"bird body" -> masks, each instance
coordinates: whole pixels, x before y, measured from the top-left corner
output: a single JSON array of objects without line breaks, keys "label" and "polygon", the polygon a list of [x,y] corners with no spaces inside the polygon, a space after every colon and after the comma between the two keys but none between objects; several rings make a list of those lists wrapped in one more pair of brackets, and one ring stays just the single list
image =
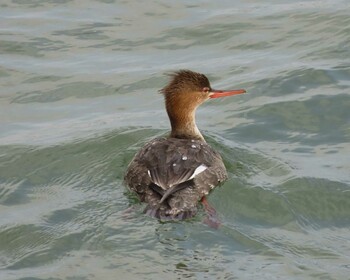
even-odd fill
[{"label": "bird body", "polygon": [[195,216],[197,210],[198,202],[207,195],[214,188],[227,179],[227,173],[220,154],[209,146],[195,124],[195,110],[202,103],[210,98],[214,98],[231,95],[244,93],[244,90],[226,91],[220,91],[212,89],[206,76],[187,70],[182,70],[173,74],[170,83],[160,91],[165,95],[165,103],[172,129],[168,138],[156,138],[147,143],[137,152],[127,169],[125,180],[131,191],[135,192],[142,201],[148,203],[145,211],[148,215],[162,219],[184,219]]}]

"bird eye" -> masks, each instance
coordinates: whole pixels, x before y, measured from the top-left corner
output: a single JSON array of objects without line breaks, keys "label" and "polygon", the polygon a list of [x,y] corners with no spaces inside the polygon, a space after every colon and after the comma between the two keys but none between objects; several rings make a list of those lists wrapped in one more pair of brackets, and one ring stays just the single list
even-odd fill
[{"label": "bird eye", "polygon": [[203,93],[209,93],[210,91],[211,90],[207,87],[204,87],[202,90]]}]

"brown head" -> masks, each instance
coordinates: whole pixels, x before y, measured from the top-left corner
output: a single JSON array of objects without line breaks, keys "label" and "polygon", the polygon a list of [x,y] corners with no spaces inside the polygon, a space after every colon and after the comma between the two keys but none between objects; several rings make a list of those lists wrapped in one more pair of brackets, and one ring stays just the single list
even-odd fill
[{"label": "brown head", "polygon": [[182,138],[199,139],[204,140],[195,123],[195,111],[198,106],[205,101],[211,98],[215,98],[232,95],[240,94],[246,92],[243,89],[227,91],[215,90],[211,88],[208,78],[203,74],[198,73],[188,70],[181,70],[169,75],[171,78],[170,82],[164,88],[159,91],[164,94],[165,98],[166,109],[172,126],[172,131],[170,137]]}]

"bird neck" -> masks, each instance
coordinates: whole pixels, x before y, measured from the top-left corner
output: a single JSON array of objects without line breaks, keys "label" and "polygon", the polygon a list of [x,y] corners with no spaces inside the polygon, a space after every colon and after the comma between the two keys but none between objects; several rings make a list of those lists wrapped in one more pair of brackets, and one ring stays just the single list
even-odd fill
[{"label": "bird neck", "polygon": [[195,116],[196,106],[190,107],[189,109],[188,104],[184,107],[178,106],[167,106],[167,112],[170,120],[171,126],[171,132],[170,137],[174,138],[191,139],[195,139],[205,141],[204,137],[203,137],[198,128],[195,121]]}]

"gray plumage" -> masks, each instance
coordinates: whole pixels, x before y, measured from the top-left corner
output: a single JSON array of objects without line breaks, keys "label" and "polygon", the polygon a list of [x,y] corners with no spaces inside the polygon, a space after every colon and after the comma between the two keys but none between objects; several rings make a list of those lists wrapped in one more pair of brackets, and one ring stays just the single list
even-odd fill
[{"label": "gray plumage", "polygon": [[[220,155],[205,142],[200,140],[196,140],[172,138],[157,138],[146,144],[135,156],[129,165],[126,173],[125,180],[130,189],[139,195],[140,200],[148,204],[146,211],[149,215],[159,218],[182,219],[194,216],[197,210],[197,205],[200,199],[205,196],[216,186],[227,179],[227,174]],[[192,179],[190,179],[197,168],[202,165],[208,167]],[[163,195],[172,187],[173,190],[166,198],[162,200]]]}]

